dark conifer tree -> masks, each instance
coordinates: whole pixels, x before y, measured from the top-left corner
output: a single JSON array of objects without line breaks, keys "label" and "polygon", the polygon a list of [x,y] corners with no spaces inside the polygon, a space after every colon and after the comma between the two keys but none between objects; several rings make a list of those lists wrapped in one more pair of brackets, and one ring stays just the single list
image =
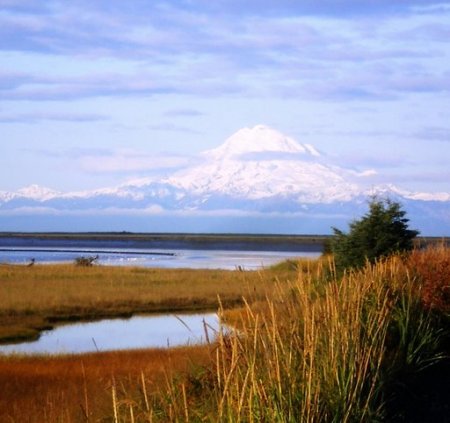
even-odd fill
[{"label": "dark conifer tree", "polygon": [[397,252],[407,251],[413,249],[413,240],[419,232],[408,228],[409,219],[405,217],[406,213],[398,202],[374,198],[370,201],[368,213],[361,218],[350,223],[349,232],[345,233],[339,229],[333,228],[334,236],[331,242],[331,249],[334,254],[338,269],[362,267],[368,261],[372,263],[381,258]]}]

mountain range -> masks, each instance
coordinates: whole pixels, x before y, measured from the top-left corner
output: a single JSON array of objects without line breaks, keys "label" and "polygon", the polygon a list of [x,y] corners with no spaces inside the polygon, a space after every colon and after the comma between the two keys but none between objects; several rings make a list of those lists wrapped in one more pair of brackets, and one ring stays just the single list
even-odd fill
[{"label": "mountain range", "polygon": [[[96,222],[110,222],[108,227],[102,227],[97,230],[117,230],[166,231],[172,228],[182,231],[273,232],[329,233],[331,226],[339,226],[367,211],[367,200],[374,195],[388,197],[403,204],[413,225],[426,235],[450,235],[450,193],[431,194],[404,191],[392,185],[366,187],[365,179],[371,171],[360,172],[330,164],[325,156],[310,144],[303,144],[267,126],[259,125],[252,128],[240,129],[217,148],[201,153],[192,164],[165,177],[151,177],[132,180],[115,187],[76,192],[59,192],[46,187],[32,185],[13,192],[0,192],[0,221],[4,222],[4,229],[20,230],[26,215],[28,231],[31,216],[38,221],[43,216],[65,217],[64,224],[83,216],[98,216]],[[95,230],[94,227],[83,227],[75,224],[74,230]],[[31,230],[53,230],[47,223],[45,228],[36,228]],[[126,219],[132,222],[134,218],[137,226],[129,225]],[[188,225],[183,231],[183,221]],[[243,222],[249,222],[248,230]],[[55,225],[54,230],[63,230]],[[142,228],[136,221],[143,223]],[[116,223],[111,220],[114,215]]]}]

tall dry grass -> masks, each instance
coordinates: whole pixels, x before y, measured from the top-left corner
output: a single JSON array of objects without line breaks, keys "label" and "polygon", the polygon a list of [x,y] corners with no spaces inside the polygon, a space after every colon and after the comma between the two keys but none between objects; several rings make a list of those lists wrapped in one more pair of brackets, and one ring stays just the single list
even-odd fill
[{"label": "tall dry grass", "polygon": [[294,421],[317,422],[334,421],[339,422],[368,420],[380,412],[376,401],[381,374],[380,370],[388,328],[388,320],[390,309],[390,299],[381,281],[387,269],[382,267],[372,275],[349,274],[343,281],[332,281],[325,286],[317,286],[317,281],[313,275],[301,276],[293,285],[288,298],[280,291],[275,298],[267,300],[267,311],[255,314],[248,306],[242,324],[244,336],[227,338],[221,335],[216,360],[217,373],[216,398],[218,419],[226,421]]},{"label": "tall dry grass", "polygon": [[[323,262],[307,273],[300,272],[287,290],[285,286],[271,293],[263,303],[246,304],[238,320],[235,312],[231,317],[236,326],[235,332],[221,331],[211,358],[211,364],[198,374],[193,374],[182,385],[168,380],[167,388],[152,400],[152,407],[143,421],[280,422],[365,422],[384,421],[396,415],[396,389],[392,383],[403,371],[418,372],[442,359],[439,348],[442,332],[421,302],[422,283],[412,274],[409,261],[401,257],[392,257],[372,266],[368,265],[361,271],[348,273],[337,279],[332,260],[325,266]],[[116,421],[137,421],[131,409],[118,409],[114,400]],[[137,409],[143,410],[142,399]]]},{"label": "tall dry grass", "polygon": [[[230,311],[222,305],[220,312],[224,321],[232,324],[232,328],[223,327],[216,339],[189,357],[188,349],[169,360],[158,362],[163,366],[140,372],[146,361],[135,361],[128,369],[123,358],[123,367],[104,367],[100,376],[89,378],[78,371],[78,378],[68,379],[67,387],[52,391],[65,397],[39,395],[51,382],[45,382],[33,393],[28,393],[43,414],[52,412],[46,421],[178,422],[317,422],[444,421],[449,402],[445,392],[445,372],[443,385],[438,380],[444,358],[442,347],[449,338],[443,325],[445,309],[439,311],[426,301],[430,280],[438,287],[446,283],[435,277],[428,268],[446,269],[446,261],[450,256],[450,248],[442,251],[415,252],[408,257],[394,256],[358,271],[349,272],[340,278],[336,274],[332,259],[297,265],[293,274],[292,263],[284,264],[278,273],[261,273],[256,276],[265,290],[252,297],[252,284],[246,288],[251,298],[238,310]],[[8,381],[14,377],[14,367],[0,361],[0,376],[8,369],[13,373],[0,380],[1,393],[12,389]],[[18,385],[23,387],[32,369],[26,368]],[[418,397],[416,387],[424,384],[425,397]],[[82,414],[83,404],[88,404],[89,414]],[[20,408],[20,417],[26,422],[26,413]],[[231,279],[243,276],[237,272],[230,274]],[[426,408],[416,413],[416,403]],[[436,386],[443,391],[443,396],[436,392]],[[62,366],[54,375],[62,375]],[[47,372],[53,367],[50,359]],[[109,377],[103,370],[110,368]],[[438,372],[426,373],[430,368]]]}]

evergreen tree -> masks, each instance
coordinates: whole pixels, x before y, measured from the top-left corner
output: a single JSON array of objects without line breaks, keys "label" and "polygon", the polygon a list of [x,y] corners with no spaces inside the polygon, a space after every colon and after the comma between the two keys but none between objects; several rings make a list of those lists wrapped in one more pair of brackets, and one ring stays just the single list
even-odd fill
[{"label": "evergreen tree", "polygon": [[349,233],[345,233],[333,227],[334,236],[331,242],[331,249],[335,256],[337,269],[342,269],[351,267],[355,268],[363,266],[367,260],[372,263],[379,258],[398,252],[410,250],[413,248],[413,240],[419,232],[415,230],[408,229],[408,225],[409,219],[405,218],[406,213],[398,202],[395,202],[388,199],[382,200],[373,197],[369,204],[369,212],[360,219],[350,223],[349,228]]}]

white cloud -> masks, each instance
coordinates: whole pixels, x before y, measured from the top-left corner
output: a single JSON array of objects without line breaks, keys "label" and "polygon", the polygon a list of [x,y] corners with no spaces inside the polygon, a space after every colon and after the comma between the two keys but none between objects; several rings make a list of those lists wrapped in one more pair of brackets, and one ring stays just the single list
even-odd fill
[{"label": "white cloud", "polygon": [[373,176],[378,174],[379,173],[375,170],[373,169],[370,169],[360,172],[357,173],[357,176],[362,177],[368,177]]}]

